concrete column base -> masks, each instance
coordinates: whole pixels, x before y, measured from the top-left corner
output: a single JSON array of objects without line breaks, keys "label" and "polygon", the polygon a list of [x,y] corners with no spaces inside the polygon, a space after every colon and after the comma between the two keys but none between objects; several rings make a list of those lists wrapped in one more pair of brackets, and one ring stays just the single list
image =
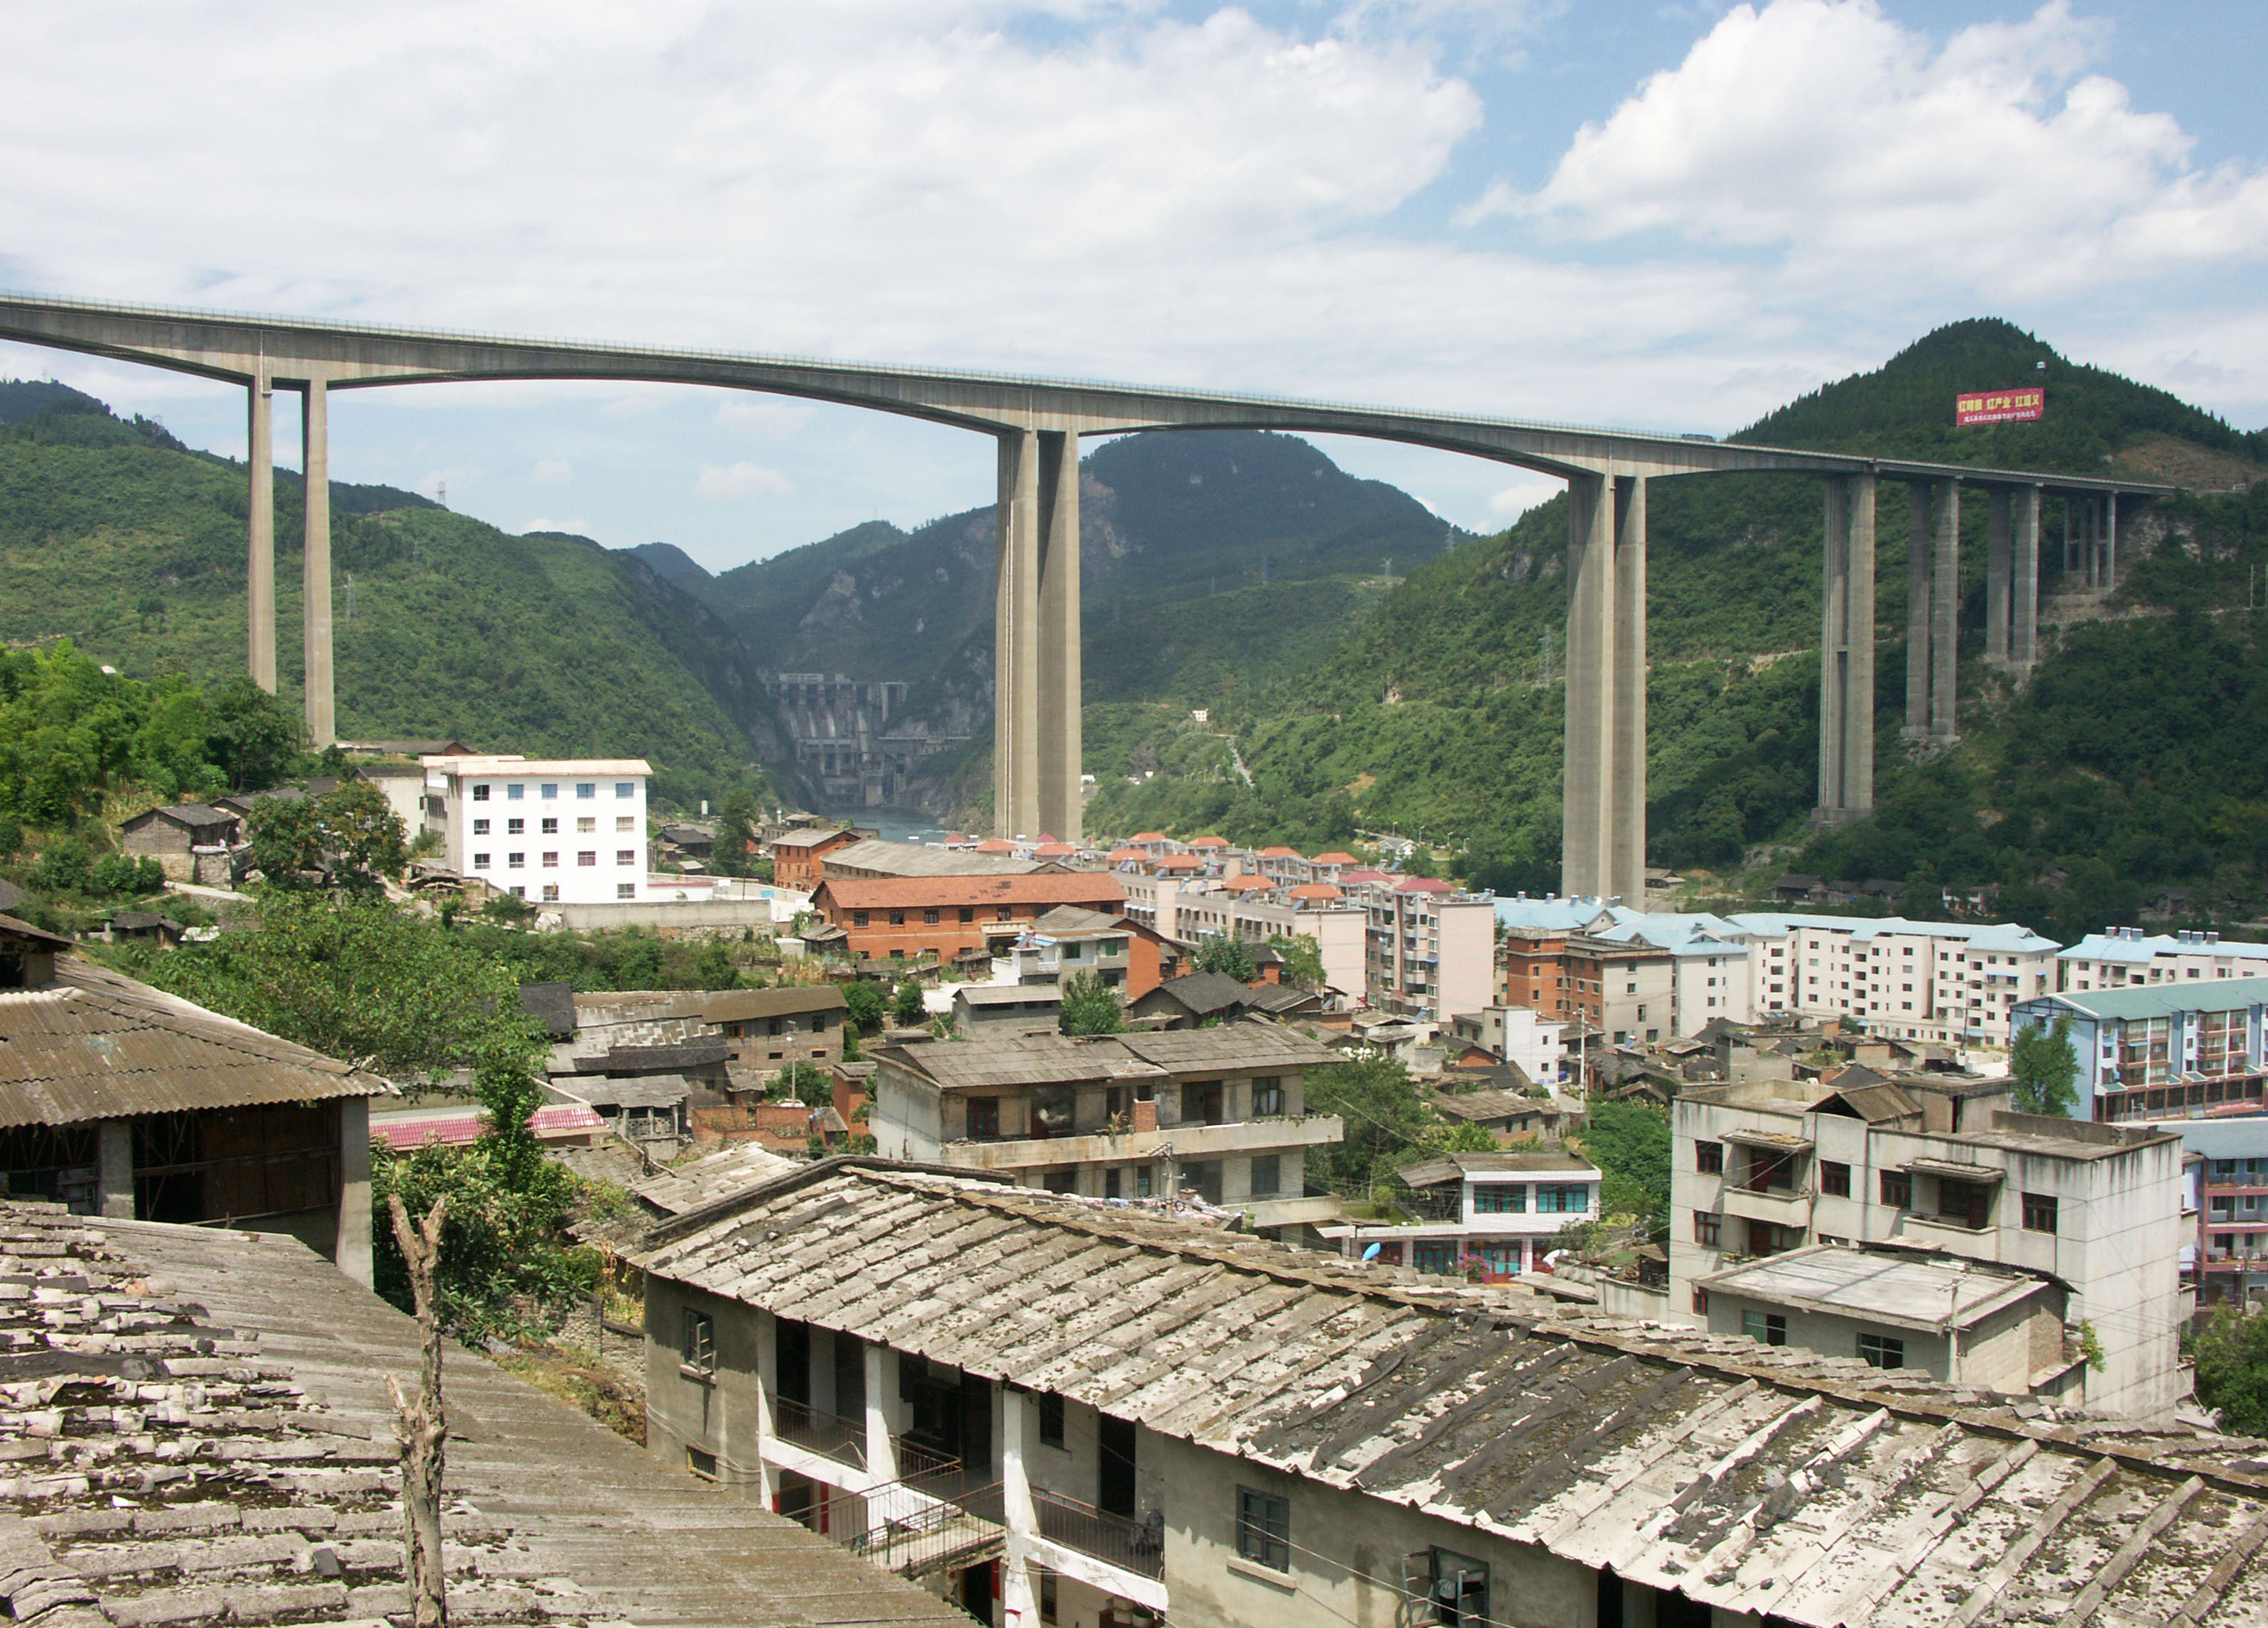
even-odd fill
[{"label": "concrete column base", "polygon": [[133,1123],[130,1120],[116,1119],[101,1121],[98,1125],[97,1204],[99,1214],[107,1219],[136,1219]]},{"label": "concrete column base", "polygon": [[272,460],[272,379],[263,371],[248,386],[248,446],[247,578],[248,671],[255,684],[273,695],[276,689],[273,465]]}]

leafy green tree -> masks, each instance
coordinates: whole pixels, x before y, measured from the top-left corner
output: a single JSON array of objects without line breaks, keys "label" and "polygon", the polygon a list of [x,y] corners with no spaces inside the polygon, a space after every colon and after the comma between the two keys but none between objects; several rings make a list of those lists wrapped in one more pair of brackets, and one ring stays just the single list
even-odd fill
[{"label": "leafy green tree", "polygon": [[2011,1043],[2012,1102],[2019,1112],[2066,1117],[2078,1102],[2077,1080],[2080,1064],[2071,1038],[2073,1018],[2063,1013],[2051,1024],[2030,1024],[2017,1032]]},{"label": "leafy green tree", "polygon": [[1249,983],[1258,977],[1258,969],[1248,945],[1240,937],[1233,933],[1216,933],[1206,936],[1200,944],[1193,959],[1197,969],[1226,976],[1241,983]]},{"label": "leafy green tree", "polygon": [[1667,1227],[1670,1204],[1670,1131],[1668,1110],[1646,1105],[1593,1099],[1581,1151],[1602,1172],[1602,1210],[1608,1214],[1633,1214],[1652,1232]]},{"label": "leafy green tree", "polygon": [[38,824],[62,826],[98,804],[102,789],[122,775],[130,762],[141,687],[98,667],[64,638],[45,651],[7,659],[0,669],[0,808]]},{"label": "leafy green tree", "polygon": [[1105,983],[1098,973],[1084,972],[1070,976],[1063,983],[1059,1025],[1062,1034],[1071,1036],[1111,1035],[1124,1032],[1123,1006],[1116,991]]},{"label": "leafy green tree", "polygon": [[1270,935],[1267,945],[1284,960],[1283,976],[1305,990],[1316,991],[1325,986],[1326,976],[1317,941],[1303,933]]},{"label": "leafy green tree", "polygon": [[92,895],[97,891],[94,861],[85,842],[76,837],[63,837],[47,843],[29,875],[34,885],[49,891]]},{"label": "leafy green tree", "polygon": [[726,792],[718,805],[715,838],[712,847],[712,864],[720,873],[735,876],[748,876],[755,867],[755,832],[762,816],[755,798],[746,787],[736,787]]},{"label": "leafy green tree", "polygon": [[778,1100],[798,1100],[810,1105],[831,1101],[832,1078],[827,1071],[812,1063],[798,1061],[790,1064],[770,1080],[767,1095]]},{"label": "leafy green tree", "polygon": [[482,903],[480,914],[484,919],[509,928],[522,927],[537,915],[536,907],[523,897],[505,892],[493,894]]},{"label": "leafy green tree", "polygon": [[892,1015],[901,1026],[918,1025],[926,1019],[923,989],[917,980],[909,978],[897,984],[891,1004]]},{"label": "leafy green tree", "polygon": [[275,893],[262,896],[252,929],[161,954],[135,946],[118,957],[138,976],[173,992],[336,1058],[361,1062],[393,1078],[406,1079],[472,1064],[496,1041],[526,1037],[530,1022],[519,1009],[518,980],[512,969],[432,921],[401,914],[381,902],[331,899],[320,895]]},{"label": "leafy green tree", "polygon": [[1414,847],[1403,866],[1403,874],[1413,878],[1433,879],[1437,874],[1437,866],[1430,848],[1421,842]]},{"label": "leafy green tree", "polygon": [[1470,1121],[1443,1118],[1426,1128],[1420,1139],[1420,1150],[1428,1154],[1462,1153],[1491,1153],[1498,1151],[1498,1145],[1491,1132]]},{"label": "leafy green tree", "polygon": [[321,798],[267,798],[255,804],[245,821],[251,859],[271,886],[286,889],[318,885],[358,897],[382,895],[384,880],[399,875],[407,860],[402,826],[382,793],[366,781],[348,781]]},{"label": "leafy green tree", "polygon": [[712,938],[704,944],[696,957],[696,974],[704,990],[730,990],[738,987],[740,977],[739,970],[723,943]]},{"label": "leafy green tree", "polygon": [[105,856],[92,865],[93,890],[106,895],[142,895],[161,892],[166,885],[163,868],[156,858],[115,853]]},{"label": "leafy green tree", "polygon": [[1309,1148],[1307,1175],[1316,1190],[1362,1197],[1391,1175],[1395,1168],[1415,1158],[1433,1120],[1413,1079],[1401,1063],[1388,1058],[1366,1058],[1316,1067],[1306,1074],[1306,1106],[1310,1114],[1341,1116],[1344,1122],[1344,1141]]},{"label": "leafy green tree", "polygon": [[150,685],[144,712],[132,745],[134,772],[166,795],[208,797],[219,794],[226,786],[226,777],[210,756],[214,719],[203,691],[180,674],[166,674]]},{"label": "leafy green tree", "polygon": [[2206,1406],[2219,1411],[2221,1430],[2233,1434],[2256,1437],[2268,1434],[2268,1315],[2247,1314],[2242,1308],[2225,1305],[2218,1308],[2191,1342],[2197,1396]]},{"label": "leafy green tree", "polygon": [[843,986],[843,992],[846,1008],[846,1029],[853,1028],[861,1034],[872,1035],[882,1026],[885,1009],[884,997],[879,986],[872,981],[861,979]]},{"label": "leafy green tree", "polygon": [[293,769],[301,754],[301,728],[276,696],[261,689],[248,675],[239,674],[211,695],[212,733],[210,740],[210,752],[235,790],[257,790],[274,785]]}]

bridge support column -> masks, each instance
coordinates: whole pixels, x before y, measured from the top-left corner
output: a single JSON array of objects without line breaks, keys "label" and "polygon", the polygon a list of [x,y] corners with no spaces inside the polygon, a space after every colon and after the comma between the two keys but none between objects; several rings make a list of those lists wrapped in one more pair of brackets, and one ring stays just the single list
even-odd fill
[{"label": "bridge support column", "polygon": [[2091,495],[2082,499],[2082,535],[2081,549],[2085,562],[2086,585],[2091,591],[2102,587],[2099,500]]},{"label": "bridge support column", "polygon": [[2029,485],[2014,493],[2013,552],[2013,602],[2008,656],[2011,669],[2021,676],[2028,676],[2036,660],[2040,566],[2042,489]]},{"label": "bridge support column", "polygon": [[1988,493],[1988,558],[1986,630],[1987,660],[1992,667],[2006,669],[2010,657],[2012,608],[2012,495],[2006,489],[1993,488]]},{"label": "bridge support column", "polygon": [[2106,494],[2100,499],[2103,521],[2102,571],[2101,586],[2108,593],[2117,586],[2117,567],[2118,497],[2115,492]]},{"label": "bridge support column", "polygon": [[248,446],[247,579],[248,671],[255,684],[272,695],[276,691],[273,465],[272,460],[272,379],[264,370],[254,375],[248,387]]},{"label": "bridge support column", "polygon": [[1828,825],[1845,824],[1871,814],[1873,800],[1874,683],[1875,478],[1870,474],[1832,479],[1826,483],[1819,797],[1815,822]]},{"label": "bridge support column", "polygon": [[1928,736],[1932,631],[1931,602],[1932,569],[1931,487],[1918,483],[1907,484],[1908,501],[1906,706],[1902,738],[1912,742]]},{"label": "bridge support column", "polygon": [[1038,829],[1064,842],[1077,843],[1082,836],[1082,676],[1079,435],[1075,432],[1042,431],[1038,436],[1037,513],[1039,648]]},{"label": "bridge support column", "polygon": [[1644,480],[1589,474],[1571,478],[1566,714],[1563,804],[1563,890],[1572,895],[1618,896],[1636,903],[1644,898],[1646,670],[1646,576]]},{"label": "bridge support column", "polygon": [[1039,490],[1040,438],[1036,431],[1013,431],[999,436],[998,483],[998,578],[996,605],[995,833],[1003,836],[1036,836],[1041,831],[1039,784],[1041,716]]},{"label": "bridge support column", "polygon": [[306,724],[309,748],[319,751],[336,740],[333,669],[333,614],[328,465],[327,388],[322,379],[309,380],[301,401],[305,512],[303,561],[303,639]]},{"label": "bridge support column", "polygon": [[1932,611],[1930,735],[1933,742],[1942,747],[1957,739],[1956,686],[1958,646],[1957,617],[1959,604],[1960,487],[1956,482],[1940,482],[1936,488],[1934,568],[1931,600]]}]

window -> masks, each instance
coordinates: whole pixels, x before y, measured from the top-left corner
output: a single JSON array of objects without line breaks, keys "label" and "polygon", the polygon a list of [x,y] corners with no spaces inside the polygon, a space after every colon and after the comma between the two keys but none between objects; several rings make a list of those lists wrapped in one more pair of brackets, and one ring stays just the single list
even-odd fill
[{"label": "window", "polygon": [[1181,1087],[1179,1118],[1182,1123],[1217,1125],[1224,1123],[1224,1092],[1221,1081],[1188,1082]]},{"label": "window", "polygon": [[525,818],[508,818],[505,834],[513,835],[525,835]]},{"label": "window", "polygon": [[489,852],[475,852],[472,856],[471,863],[474,869],[485,869],[490,867],[491,856]]},{"label": "window", "polygon": [[996,1140],[1000,1135],[1000,1100],[994,1097],[970,1097],[967,1104],[968,1134],[971,1140]]},{"label": "window", "polygon": [[939,924],[940,917],[938,909],[926,909],[924,913],[924,924]]},{"label": "window", "polygon": [[1430,1595],[1435,1628],[1486,1628],[1489,1622],[1489,1571],[1485,1563],[1436,1547],[1432,1552]]},{"label": "window", "polygon": [[1690,1308],[1696,1315],[1705,1315],[1708,1311],[1708,1295],[1705,1290],[1695,1286],[1690,1293]]},{"label": "window", "polygon": [[540,789],[541,796],[543,800],[556,800],[558,796],[558,783],[542,783]]},{"label": "window", "polygon": [[1851,1168],[1847,1163],[1822,1160],[1819,1167],[1821,1192],[1825,1195],[1846,1197],[1851,1197]]},{"label": "window", "polygon": [[525,852],[515,851],[507,853],[507,869],[525,869]]},{"label": "window", "polygon": [[[594,833],[597,826],[596,818],[593,816],[582,816],[578,819],[578,834]],[[556,830],[556,821],[546,821],[546,829]]]},{"label": "window", "polygon": [[1910,1175],[1903,1172],[1884,1171],[1880,1176],[1880,1196],[1882,1205],[1901,1209],[1910,1208],[1911,1200],[1911,1184]]},{"label": "window", "polygon": [[540,824],[541,834],[556,835],[559,833],[559,821],[556,816],[541,818]]},{"label": "window", "polygon": [[623,815],[616,818],[615,829],[619,833],[625,833],[635,829],[634,816]]},{"label": "window", "polygon": [[626,799],[634,798],[636,794],[636,785],[634,782],[616,782],[615,787],[615,794],[617,799]]},{"label": "window", "polygon": [[586,800],[594,799],[596,795],[596,783],[577,783],[576,787],[576,796],[578,800]]},{"label": "window", "polygon": [[475,784],[472,789],[472,799],[476,802],[487,802],[490,797],[490,786],[487,784]]},{"label": "window", "polygon": [[964,906],[959,908],[958,916],[959,921],[965,924],[974,923],[975,916],[974,907]]},{"label": "window", "polygon": [[637,864],[637,851],[633,849],[615,851],[615,864],[619,866],[629,866]]},{"label": "window", "polygon": [[1696,1169],[1702,1174],[1721,1174],[1724,1168],[1724,1145],[1716,1141],[1697,1141],[1696,1145]]},{"label": "window", "polygon": [[1721,1246],[1721,1216],[1715,1212],[1696,1211],[1693,1216],[1695,1242],[1704,1247],[1716,1249]]},{"label": "window", "polygon": [[1904,1367],[1904,1343],[1902,1338],[1860,1332],[1857,1337],[1857,1354],[1860,1359],[1877,1368],[1896,1369]]},{"label": "window", "polygon": [[1058,1622],[1059,1597],[1057,1573],[1042,1568],[1035,1568],[1038,1589],[1038,1608],[1042,1624],[1055,1624]]},{"label": "window", "polygon": [[1250,1166],[1249,1193],[1254,1197],[1274,1197],[1281,1191],[1280,1155],[1270,1154],[1253,1157]]},{"label": "window", "polygon": [[595,851],[578,851],[578,866],[594,867],[597,863],[597,854]]},{"label": "window", "polygon": [[490,834],[490,821],[487,817],[474,819],[472,829],[475,836],[486,836]]},{"label": "window", "polygon": [[905,914],[902,909],[888,910],[889,925],[901,926],[905,924]]},{"label": "window", "polygon": [[1774,1346],[1785,1346],[1787,1342],[1786,1317],[1782,1315],[1745,1309],[1742,1315],[1742,1331],[1745,1336],[1758,1343]]},{"label": "window", "polygon": [[717,1462],[714,1454],[688,1446],[687,1449],[687,1462],[688,1470],[696,1477],[711,1481],[717,1480]]},{"label": "window", "polygon": [[1491,1243],[1478,1246],[1470,1252],[1479,1258],[1486,1273],[1497,1277],[1518,1276],[1523,1271],[1523,1249],[1519,1243]]},{"label": "window", "polygon": [[685,1368],[701,1375],[715,1373],[714,1324],[711,1316],[686,1308],[682,1314],[681,1358]]},{"label": "window", "polygon": [[506,788],[507,800],[524,800],[525,785],[521,783],[510,783]]},{"label": "window", "polygon": [[1502,1184],[1476,1185],[1473,1190],[1475,1212],[1481,1214],[1518,1214],[1526,1212],[1527,1186],[1523,1183]]},{"label": "window", "polygon": [[852,911],[852,924],[858,927],[865,927],[869,925],[869,912],[863,910]]},{"label": "window", "polygon": [[1042,1187],[1049,1193],[1063,1195],[1075,1194],[1077,1190],[1077,1169],[1074,1166],[1045,1171],[1042,1175]]},{"label": "window", "polygon": [[545,851],[541,856],[541,866],[545,868],[558,868],[559,855],[557,851]]},{"label": "window", "polygon": [[1237,1547],[1240,1557],[1280,1572],[1289,1572],[1290,1522],[1288,1499],[1240,1486],[1237,1490]]},{"label": "window", "polygon": [[2024,1230],[2054,1234],[2058,1230],[2058,1201],[2055,1196],[2025,1192],[2022,1197],[2022,1226]]},{"label": "window", "polygon": [[1535,1190],[1537,1213],[1586,1213],[1589,1212],[1588,1187],[1581,1185],[1552,1186],[1540,1184]]},{"label": "window", "polygon": [[621,882],[616,885],[616,899],[621,900],[635,900],[637,895],[635,882]]},{"label": "window", "polygon": [[545,884],[542,888],[542,899],[548,902],[557,902],[559,897],[558,884]]},{"label": "window", "polygon": [[1123,1197],[1122,1187],[1122,1171],[1114,1166],[1105,1170],[1103,1183],[1103,1197],[1107,1199],[1117,1199]]},{"label": "window", "polygon": [[1283,1084],[1280,1077],[1258,1077],[1251,1082],[1251,1117],[1257,1118],[1282,1116],[1285,1111]]}]

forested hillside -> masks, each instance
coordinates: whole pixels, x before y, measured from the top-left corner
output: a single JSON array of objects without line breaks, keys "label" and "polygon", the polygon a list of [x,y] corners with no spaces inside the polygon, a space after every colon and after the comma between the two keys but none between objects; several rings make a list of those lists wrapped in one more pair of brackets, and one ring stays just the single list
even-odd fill
[{"label": "forested hillside", "polygon": [[[769,709],[753,667],[723,622],[640,561],[565,535],[512,536],[404,491],[333,484],[337,722],[343,737],[457,735],[477,746],[532,754],[645,755],[663,771],[665,791],[694,797],[739,781],[755,750],[769,745]],[[244,670],[246,630],[246,478],[243,467],[186,449],[152,423],[120,421],[99,402],[58,385],[0,384],[0,637],[18,646],[63,637],[133,678],[178,671],[210,686]],[[283,700],[299,710],[302,491],[296,474],[276,472],[277,656]]]}]

